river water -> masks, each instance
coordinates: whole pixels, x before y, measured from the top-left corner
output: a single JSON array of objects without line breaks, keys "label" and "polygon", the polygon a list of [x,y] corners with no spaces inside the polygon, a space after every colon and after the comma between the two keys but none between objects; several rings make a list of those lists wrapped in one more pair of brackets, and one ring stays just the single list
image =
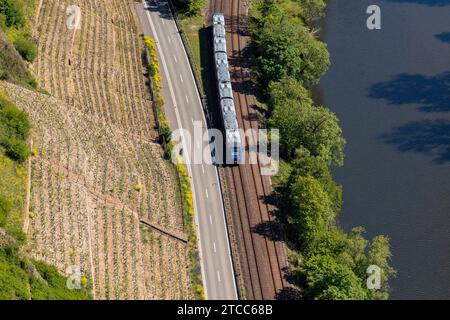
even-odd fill
[{"label": "river water", "polygon": [[[346,231],[357,225],[366,226],[368,238],[381,233],[390,236],[393,256],[392,262],[398,273],[396,278],[391,281],[391,299],[450,299],[450,0],[330,0],[328,5],[327,14],[323,27],[323,37],[331,53],[332,66],[319,84],[323,102],[338,115],[347,141],[345,166],[334,171],[335,179],[344,187],[344,206],[339,222]],[[366,26],[366,8],[373,3],[381,7],[382,30],[369,31]]]}]

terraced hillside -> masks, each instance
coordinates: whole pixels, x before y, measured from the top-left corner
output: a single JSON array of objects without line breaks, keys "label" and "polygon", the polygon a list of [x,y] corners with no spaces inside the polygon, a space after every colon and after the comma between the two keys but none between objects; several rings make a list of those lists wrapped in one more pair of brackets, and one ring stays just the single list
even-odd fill
[{"label": "terraced hillside", "polygon": [[[36,1],[36,17],[31,29],[38,42],[38,57],[31,67],[39,84],[50,94],[44,95],[7,82],[0,82],[0,87],[19,108],[27,112],[33,125],[32,135],[31,188],[29,200],[29,211],[24,214],[24,228],[28,236],[27,250],[32,257],[55,266],[63,273],[71,266],[79,266],[88,279],[94,299],[189,299],[194,297],[190,276],[191,269],[180,201],[178,176],[172,164],[163,159],[163,149],[155,141],[158,134],[142,59],[143,47],[136,24],[131,0],[47,0]],[[78,5],[81,9],[81,29],[67,28],[68,5]]]},{"label": "terraced hillside", "polygon": [[[181,210],[176,202],[178,190],[174,168],[163,159],[160,145],[128,135],[115,125],[108,125],[96,117],[86,115],[75,107],[60,102],[53,97],[37,93],[9,83],[1,82],[0,88],[10,93],[10,99],[20,108],[28,112],[33,124],[33,153],[31,171],[31,198],[30,209],[35,217],[29,221],[28,235],[29,239],[28,249],[33,257],[53,265],[63,272],[70,266],[77,265],[89,279],[92,286],[94,299],[178,299],[192,297],[186,243],[170,235],[180,236],[184,234]],[[141,220],[154,225],[164,232],[157,232],[141,223]]]},{"label": "terraced hillside", "polygon": [[[34,28],[38,41],[38,58],[33,65],[40,85],[57,98],[69,104],[73,104],[88,114],[95,115],[100,119],[116,124],[136,135],[151,138],[156,138],[154,113],[151,108],[145,83],[144,69],[141,57],[143,48],[137,27],[131,0],[47,0],[41,1],[37,7],[37,16]],[[70,5],[78,5],[81,10],[81,18],[80,29],[68,29],[67,22],[69,15],[65,12]]]}]

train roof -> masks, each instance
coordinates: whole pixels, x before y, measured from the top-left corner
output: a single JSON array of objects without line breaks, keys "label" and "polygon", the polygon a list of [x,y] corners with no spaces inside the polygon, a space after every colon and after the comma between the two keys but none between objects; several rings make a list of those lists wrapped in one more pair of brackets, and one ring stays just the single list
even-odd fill
[{"label": "train roof", "polygon": [[214,40],[214,52],[226,52],[226,39],[222,37],[215,37]]},{"label": "train roof", "polygon": [[222,111],[224,123],[224,128],[227,129],[238,129],[238,127],[234,103],[232,99],[222,99],[220,103]]},{"label": "train roof", "polygon": [[223,53],[217,53],[215,56],[216,64],[217,80],[220,82],[226,82],[230,81],[229,65],[228,62],[227,55]]},{"label": "train roof", "polygon": [[226,53],[224,52],[216,52],[214,55],[214,59],[216,60],[216,64],[219,61],[224,61],[228,62],[228,57]]},{"label": "train roof", "polygon": [[227,67],[228,66],[222,65],[218,66],[217,67],[217,78],[219,83],[230,82],[231,79],[229,71]]},{"label": "train roof", "polygon": [[226,34],[225,27],[222,25],[216,24],[218,25],[214,25],[213,30],[213,35],[215,38],[218,37],[224,38]]},{"label": "train roof", "polygon": [[225,25],[225,21],[224,14],[222,13],[216,13],[214,14],[213,15],[213,25],[219,24],[224,25]]},{"label": "train roof", "polygon": [[232,99],[233,97],[232,87],[231,82],[223,82],[219,83],[219,91],[220,99],[227,98],[228,98]]},{"label": "train roof", "polygon": [[241,147],[241,137],[238,129],[227,129],[226,132],[226,141],[227,145],[231,144],[235,144],[239,147]]}]

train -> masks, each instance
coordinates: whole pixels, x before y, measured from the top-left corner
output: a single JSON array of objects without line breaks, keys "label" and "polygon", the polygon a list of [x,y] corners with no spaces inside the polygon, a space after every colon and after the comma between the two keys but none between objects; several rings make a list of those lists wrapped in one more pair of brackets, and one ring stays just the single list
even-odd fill
[{"label": "train", "polygon": [[243,148],[242,141],[238,125],[230,74],[228,61],[226,41],[225,20],[223,13],[215,13],[213,16],[213,40],[215,69],[220,110],[224,132],[225,154],[226,164],[240,164],[243,160]]}]

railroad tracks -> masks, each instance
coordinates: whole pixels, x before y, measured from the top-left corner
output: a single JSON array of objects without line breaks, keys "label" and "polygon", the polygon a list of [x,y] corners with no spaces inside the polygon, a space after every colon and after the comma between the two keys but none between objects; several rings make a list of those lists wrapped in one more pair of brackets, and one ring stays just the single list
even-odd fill
[{"label": "railroad tracks", "polygon": [[[274,215],[274,207],[266,202],[271,193],[271,186],[269,177],[261,175],[259,162],[255,164],[244,164],[237,166],[224,168],[226,183],[229,187],[229,196],[231,208],[231,225],[235,239],[234,248],[239,258],[240,275],[245,288],[245,298],[250,299],[276,299],[286,285],[284,273],[287,266],[287,259],[284,247],[276,227],[276,219]],[[210,4],[210,14],[217,12],[223,12],[226,20],[228,54],[230,62],[233,90],[239,127],[245,131],[251,129],[255,130],[259,128],[257,112],[254,107],[256,103],[255,97],[249,93],[248,88],[250,81],[249,70],[243,66],[243,51],[247,45],[248,38],[245,36],[247,27],[247,14],[250,0],[213,0]],[[245,152],[249,160],[249,152],[248,147]]]}]

